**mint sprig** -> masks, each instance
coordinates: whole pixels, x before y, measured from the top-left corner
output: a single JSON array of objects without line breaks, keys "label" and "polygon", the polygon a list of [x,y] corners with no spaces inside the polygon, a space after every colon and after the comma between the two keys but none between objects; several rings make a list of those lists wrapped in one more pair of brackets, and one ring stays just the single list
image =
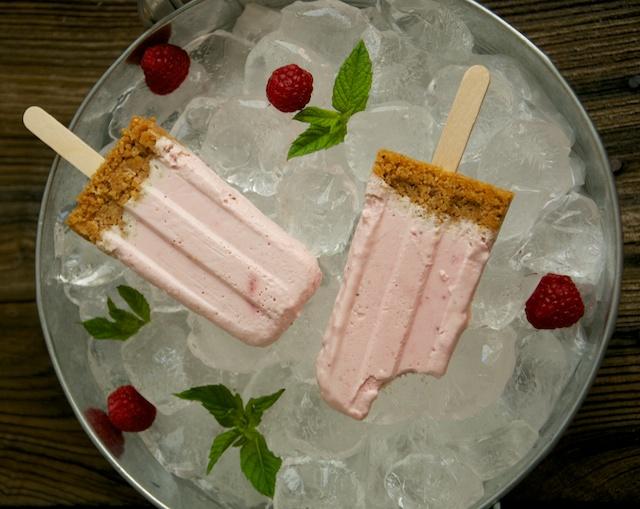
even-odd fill
[{"label": "mint sprig", "polygon": [[232,393],[226,386],[219,384],[191,388],[175,395],[182,399],[200,402],[213,416],[220,425],[229,429],[214,438],[209,454],[207,473],[211,472],[217,462],[225,451],[232,447],[240,447],[240,466],[242,471],[257,491],[266,496],[272,498],[275,491],[276,477],[282,463],[281,459],[268,448],[265,438],[256,428],[260,423],[264,412],[273,406],[283,393],[284,388],[270,395],[250,399],[245,406],[240,395]]},{"label": "mint sprig", "polygon": [[98,317],[81,322],[85,329],[90,335],[96,339],[107,339],[124,341],[139,331],[139,329],[150,321],[150,307],[144,295],[135,289],[125,285],[121,285],[117,287],[118,293],[127,304],[133,313],[117,307],[110,297],[107,300],[107,306],[108,314],[111,320],[106,317]]},{"label": "mint sprig", "polygon": [[334,146],[343,142],[347,132],[347,123],[352,115],[366,108],[372,81],[372,67],[371,60],[364,42],[360,40],[347,58],[342,64],[334,82],[332,100],[332,105],[335,111],[312,106],[305,108],[292,117],[296,120],[310,124],[309,128],[302,133],[293,142],[289,150],[287,158],[297,157]]}]

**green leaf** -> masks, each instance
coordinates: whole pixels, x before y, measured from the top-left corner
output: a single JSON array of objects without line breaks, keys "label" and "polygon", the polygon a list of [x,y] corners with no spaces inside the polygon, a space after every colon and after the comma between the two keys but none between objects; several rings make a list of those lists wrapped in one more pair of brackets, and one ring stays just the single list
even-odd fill
[{"label": "green leaf", "polygon": [[372,81],[372,64],[366,47],[363,41],[360,40],[342,65],[334,83],[332,102],[333,107],[340,112],[351,114],[365,110]]},{"label": "green leaf", "polygon": [[240,453],[241,469],[247,478],[258,492],[268,497],[273,498],[275,490],[276,477],[282,463],[281,459],[268,449],[265,439],[260,433],[255,432],[241,448]]},{"label": "green leaf", "polygon": [[300,111],[292,118],[295,120],[325,127],[330,127],[340,118],[340,114],[338,112],[311,106]]},{"label": "green leaf", "polygon": [[233,428],[216,436],[212,444],[209,454],[209,460],[207,468],[207,474],[209,474],[221,456],[234,442],[239,437],[241,437],[241,433],[237,428]]},{"label": "green leaf", "polygon": [[246,443],[247,442],[247,438],[245,436],[241,436],[233,445],[233,447],[240,447]]},{"label": "green leaf", "polygon": [[132,335],[125,332],[116,323],[112,322],[105,318],[101,317],[99,317],[84,321],[81,323],[85,329],[90,335],[96,339],[103,340],[109,339],[118,340],[125,340]]},{"label": "green leaf", "polygon": [[336,145],[342,142],[346,133],[346,127],[342,130],[335,131],[329,127],[312,124],[309,128],[299,135],[297,139],[292,144],[287,155],[287,159],[304,155]]},{"label": "green leaf", "polygon": [[237,394],[235,395],[225,386],[221,384],[193,387],[192,388],[174,395],[182,399],[196,401],[200,402],[214,417],[221,426],[229,428],[242,424],[242,419],[244,415],[242,400]]},{"label": "green leaf", "polygon": [[104,317],[98,317],[82,322],[84,327],[90,335],[96,339],[104,339],[125,340],[138,332],[140,328],[150,321],[150,315],[149,306],[146,300],[142,294],[133,288],[125,286],[119,286],[118,290],[120,294],[127,303],[138,315],[137,316],[128,311],[118,308],[111,298],[107,298],[107,304],[108,314],[115,321],[111,321]]},{"label": "green leaf", "polygon": [[132,313],[118,308],[109,297],[107,302],[109,314],[114,321],[119,330],[126,334],[133,335],[146,323]]},{"label": "green leaf", "polygon": [[248,414],[250,423],[254,426],[256,426],[260,423],[263,413],[277,402],[281,395],[285,392],[284,388],[272,394],[256,398],[251,398],[248,402],[245,409],[245,413]]},{"label": "green leaf", "polygon": [[129,286],[123,285],[119,285],[117,288],[118,293],[134,313],[135,313],[147,324],[150,320],[150,306],[144,295],[137,290]]}]

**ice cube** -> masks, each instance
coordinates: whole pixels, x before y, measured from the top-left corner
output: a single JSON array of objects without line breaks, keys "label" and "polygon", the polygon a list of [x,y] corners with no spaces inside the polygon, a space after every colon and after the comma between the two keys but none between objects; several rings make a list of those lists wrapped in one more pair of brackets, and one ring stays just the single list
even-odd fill
[{"label": "ice cube", "polygon": [[216,171],[221,176],[244,191],[251,191],[268,196],[273,195],[283,174],[288,150],[291,143],[303,129],[300,123],[294,122],[264,101],[235,98],[228,101],[219,107],[211,117],[207,134],[201,150],[201,155]]},{"label": "ice cube", "polygon": [[479,179],[507,189],[513,188],[538,190],[550,196],[560,196],[566,193],[573,185],[569,156],[570,152],[570,142],[562,130],[556,125],[537,120],[530,121],[514,120],[496,134],[486,147],[482,156],[478,172]]},{"label": "ice cube", "polygon": [[322,286],[316,292],[304,308],[302,313],[293,324],[283,335],[274,346],[275,353],[282,362],[290,365],[295,375],[302,379],[313,379],[315,375],[315,362],[321,347],[323,335],[330,317],[339,287],[335,279],[330,282],[324,281]]},{"label": "ice cube", "polygon": [[380,425],[389,425],[409,422],[426,412],[423,396],[428,393],[428,385],[435,379],[425,375],[409,373],[395,380],[383,388],[373,405],[366,421]]},{"label": "ice cube", "polygon": [[576,137],[572,126],[562,114],[557,109],[551,100],[533,77],[527,76],[531,92],[531,97],[527,102],[528,108],[533,118],[554,124],[562,130],[572,146],[575,142]]},{"label": "ice cube", "polygon": [[539,430],[546,422],[565,383],[568,369],[565,351],[556,337],[550,332],[541,330],[528,335],[519,341],[516,364],[514,372],[504,391],[503,399],[518,417],[527,422],[534,430]]},{"label": "ice cube", "polygon": [[[499,131],[510,132],[505,127],[517,113],[522,103],[522,99],[508,79],[500,73],[494,73],[464,154],[462,162],[486,160],[488,165],[501,154],[508,151],[514,143],[511,139],[507,140],[510,144],[506,146],[504,141],[498,146],[492,140]],[[437,137],[445,124],[456,93],[463,76],[469,65],[449,65],[437,71],[428,89],[428,100],[432,110],[432,114],[438,128]],[[494,183],[493,180],[484,179]]]},{"label": "ice cube", "polygon": [[586,165],[584,161],[580,157],[573,153],[570,157],[570,165],[573,178],[573,187],[578,188],[584,186],[585,182],[586,172]]},{"label": "ice cube", "polygon": [[402,102],[394,102],[376,106],[366,111],[355,114],[349,121],[348,132],[345,141],[345,149],[349,165],[355,176],[360,180],[364,182],[369,179],[376,154],[382,148],[393,150],[422,161],[430,161],[434,149],[433,120],[427,109]]},{"label": "ice cube", "polygon": [[362,33],[368,25],[368,21],[365,15],[357,8],[349,5],[339,0],[317,0],[309,2],[297,1],[282,9],[282,19],[280,31],[292,40],[324,57],[334,66],[340,66],[360,38]]},{"label": "ice cube", "polygon": [[541,276],[526,274],[512,267],[512,259],[518,247],[517,242],[513,241],[497,242],[493,247],[491,255],[482,275],[472,303],[472,324],[477,325],[484,325],[494,329],[502,329],[514,320],[524,307],[524,304],[539,281]]},{"label": "ice cube", "polygon": [[54,255],[60,264],[56,268],[55,278],[62,282],[66,296],[75,304],[79,305],[90,302],[101,304],[105,301],[104,295],[114,289],[125,269],[121,263],[106,254],[71,230],[65,225],[58,223],[54,227]]},{"label": "ice cube", "polygon": [[460,462],[451,451],[443,449],[427,453],[417,453],[411,454],[392,465],[387,471],[384,482],[388,496],[399,507],[417,509],[422,508],[426,509],[433,508],[465,509],[480,499],[484,494],[484,490],[481,480],[465,465]]},{"label": "ice cube", "polygon": [[412,448],[419,451],[429,450],[435,444],[451,448],[460,460],[471,468],[478,477],[483,480],[492,479],[514,465],[524,457],[537,441],[538,433],[525,422],[517,419],[501,400],[473,416],[463,420],[449,420],[422,422],[413,425],[410,434]]},{"label": "ice cube", "polygon": [[348,254],[348,250],[343,250],[343,251],[334,255],[320,257],[318,261],[323,273],[323,283],[329,284],[332,280],[336,279],[341,282],[343,278],[343,274]]},{"label": "ice cube", "polygon": [[517,185],[513,185],[511,189],[514,193],[514,197],[511,203],[506,217],[500,229],[499,238],[501,241],[515,238],[521,238],[527,235],[529,231],[534,224],[540,213],[548,201],[548,194],[544,191],[532,189],[521,188]]},{"label": "ice cube", "polygon": [[222,455],[209,475],[196,480],[197,485],[216,500],[223,503],[223,507],[233,509],[247,509],[263,508],[267,506],[267,498],[257,492],[247,479],[242,470],[240,464],[239,449],[231,447]]},{"label": "ice cube", "polygon": [[507,425],[482,436],[463,438],[458,444],[458,453],[462,460],[483,480],[488,480],[496,477],[519,462],[532,449],[538,438],[538,433],[530,425],[523,421],[517,420]]},{"label": "ice cube", "polygon": [[337,72],[338,67],[330,63],[324,58],[312,50],[292,41],[287,33],[278,30],[263,37],[251,51],[246,60],[244,90],[247,95],[266,99],[266,88],[267,82],[273,71],[278,68],[290,64],[295,64],[311,73],[314,78],[313,89],[310,105],[326,108],[330,106],[331,102],[334,78]]},{"label": "ice cube", "polygon": [[278,221],[290,234],[304,243],[315,256],[330,255],[340,252],[345,248],[352,230],[355,216],[361,207],[361,187],[352,176],[342,156],[335,163],[330,154],[342,154],[343,146],[337,146],[329,152],[323,151],[296,158],[290,160],[278,188]]},{"label": "ice cube", "polygon": [[291,3],[291,0],[239,0],[239,3],[245,6],[245,7],[251,4],[255,4],[273,9],[277,9],[285,6]]},{"label": "ice cube", "polygon": [[105,398],[114,390],[120,386],[129,384],[129,378],[123,366],[122,354],[121,352],[122,342],[109,340],[88,340],[87,355],[89,367],[95,381]]},{"label": "ice cube", "polygon": [[254,3],[246,4],[242,13],[236,21],[232,31],[233,34],[246,40],[256,43],[263,37],[269,33],[274,31],[279,27],[282,15],[279,11]]},{"label": "ice cube", "polygon": [[125,342],[122,349],[123,362],[131,382],[143,396],[154,404],[161,413],[170,414],[186,406],[186,402],[173,395],[195,385],[192,374],[205,373],[206,369],[197,359],[193,358],[187,348],[186,339],[189,330],[186,324],[185,313],[164,313],[162,314],[153,314],[149,323],[141,328],[137,334]]},{"label": "ice cube", "polygon": [[210,120],[213,114],[224,101],[224,99],[207,97],[195,97],[187,104],[171,129],[170,134],[179,139],[181,143],[197,154],[200,154],[202,144],[205,138]]},{"label": "ice cube", "polygon": [[190,314],[187,320],[191,330],[187,339],[188,348],[194,356],[209,367],[233,372],[250,373],[254,370],[257,363],[266,358],[273,347],[259,348],[248,345],[232,336],[208,320],[196,314]]},{"label": "ice cube", "polygon": [[529,238],[523,243],[516,256],[518,265],[542,274],[549,272],[568,275],[588,283],[596,283],[602,273],[605,250],[600,211],[592,199],[576,192],[571,192],[548,204],[540,218],[531,231]]},{"label": "ice cube", "polygon": [[212,415],[199,403],[190,402],[169,416],[158,413],[151,428],[139,434],[147,448],[160,464],[168,471],[180,477],[187,478],[193,478],[205,475],[208,461],[208,454],[215,436],[224,430],[217,423]]},{"label": "ice cube", "polygon": [[344,415],[330,408],[322,399],[315,381],[307,381],[303,382],[293,381],[286,389],[277,404],[265,414],[261,426],[268,443],[276,453],[290,454],[294,451],[317,458],[342,459],[352,456],[363,446],[367,425]]},{"label": "ice cube", "polygon": [[223,30],[217,30],[211,33],[203,35],[190,42],[184,49],[189,53],[192,61],[202,66],[208,75],[206,86],[208,93],[217,97],[231,96],[236,95],[243,85],[245,60],[253,46],[251,42]]},{"label": "ice cube", "polygon": [[288,458],[283,464],[278,474],[274,499],[274,508],[279,509],[299,509],[303,507],[312,507],[316,509],[332,509],[339,508],[364,509],[364,497],[361,485],[355,473],[346,467],[343,462],[327,460],[316,460],[306,457],[302,458]]},{"label": "ice cube", "polygon": [[129,125],[132,116],[154,117],[159,125],[167,130],[171,128],[186,105],[192,98],[203,94],[207,88],[208,75],[204,67],[196,62],[192,62],[186,79],[175,91],[161,97],[150,91],[143,78],[123,92],[116,100],[108,130],[111,137],[116,140],[120,138],[122,129]]},{"label": "ice cube", "polygon": [[403,32],[407,35],[415,46],[432,54],[440,56],[449,60],[464,60],[470,56],[473,45],[473,36],[461,18],[451,9],[431,0],[391,0],[389,12],[393,23]]},{"label": "ice cube", "polygon": [[422,398],[428,415],[435,418],[445,418],[461,419],[471,416],[494,403],[499,399],[513,373],[515,361],[514,346],[516,335],[514,329],[508,328],[497,331],[489,328],[465,329],[453,355],[446,374],[441,378],[427,384]]},{"label": "ice cube", "polygon": [[289,383],[293,375],[290,367],[280,362],[276,355],[271,354],[257,364],[250,379],[243,392],[243,399],[246,403],[250,398],[255,398],[274,393],[286,387]]},{"label": "ice cube", "polygon": [[526,104],[532,100],[533,96],[531,80],[516,60],[508,56],[504,55],[473,54],[468,61],[469,65],[478,64],[487,67],[493,77],[498,74],[510,83],[515,92],[515,96],[524,101],[521,105],[520,113],[530,115],[530,111],[526,108]]},{"label": "ice cube", "polygon": [[363,40],[369,52],[372,62],[372,83],[368,103],[370,105],[397,100],[401,100],[418,105],[424,105],[427,96],[426,91],[432,76],[433,59],[427,53],[416,48],[400,35],[390,30],[380,31],[370,26],[363,32]]},{"label": "ice cube", "polygon": [[361,10],[365,16],[370,24],[375,28],[382,31],[387,30],[392,30],[393,26],[387,16],[385,16],[381,9],[376,6],[374,7],[367,7]]}]

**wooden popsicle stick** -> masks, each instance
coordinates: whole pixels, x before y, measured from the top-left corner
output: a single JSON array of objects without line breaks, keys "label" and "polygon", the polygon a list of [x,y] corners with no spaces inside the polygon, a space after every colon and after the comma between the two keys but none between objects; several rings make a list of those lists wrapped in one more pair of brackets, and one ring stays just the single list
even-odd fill
[{"label": "wooden popsicle stick", "polygon": [[465,72],[451,108],[433,157],[432,163],[446,170],[456,172],[462,157],[490,82],[490,73],[486,67],[479,65],[474,65]]},{"label": "wooden popsicle stick", "polygon": [[23,113],[23,123],[32,133],[72,165],[90,178],[103,162],[103,157],[48,113],[38,106],[31,106]]}]

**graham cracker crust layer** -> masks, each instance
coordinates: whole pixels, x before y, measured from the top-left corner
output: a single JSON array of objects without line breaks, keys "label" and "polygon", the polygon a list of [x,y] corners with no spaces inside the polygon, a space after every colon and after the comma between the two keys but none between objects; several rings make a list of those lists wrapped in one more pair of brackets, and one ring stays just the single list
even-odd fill
[{"label": "graham cracker crust layer", "polygon": [[149,175],[149,161],[155,154],[155,145],[158,138],[167,135],[165,131],[156,125],[155,120],[138,117],[133,117],[128,127],[123,130],[122,135],[101,166],[93,175],[82,192],[78,195],[76,207],[67,218],[67,224],[81,236],[94,243],[100,240],[102,232],[114,226],[123,226],[123,207],[129,200],[138,198],[142,184]]},{"label": "graham cracker crust layer", "polygon": [[374,163],[373,172],[402,195],[406,196],[413,202],[443,219],[450,218],[457,220],[465,219],[496,232],[499,230],[513,197],[513,193],[450,171],[444,170],[431,164],[418,161],[388,150],[380,150]]}]

